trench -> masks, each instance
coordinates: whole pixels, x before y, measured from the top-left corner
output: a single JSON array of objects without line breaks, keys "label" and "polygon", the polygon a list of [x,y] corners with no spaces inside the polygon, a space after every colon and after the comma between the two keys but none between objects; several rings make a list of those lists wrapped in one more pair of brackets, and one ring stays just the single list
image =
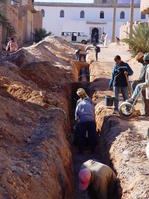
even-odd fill
[{"label": "trench", "polygon": [[[74,199],[89,199],[87,192],[83,192],[79,190],[79,186],[78,173],[82,163],[90,159],[94,159],[105,164],[109,166],[113,169],[113,166],[108,155],[107,151],[101,142],[105,139],[104,138],[103,136],[99,136],[102,134],[101,132],[97,132],[98,136],[97,137],[98,144],[96,148],[96,150],[94,154],[91,154],[88,148],[86,148],[85,153],[81,154],[78,153],[78,149],[76,144],[72,141],[74,138],[74,130],[73,128],[75,124],[74,117],[75,110],[77,99],[78,101],[78,97],[76,94],[77,89],[81,87],[85,89],[89,97],[93,97],[92,96],[94,92],[91,85],[91,82],[79,81],[71,84],[71,98],[70,115],[71,135],[72,135],[71,146],[72,155],[73,159],[74,177]],[[121,189],[119,181],[118,182],[117,189],[118,195],[117,199],[120,199],[121,197],[122,189]],[[106,135],[103,133],[103,134],[105,137]],[[112,196],[109,198],[112,199]],[[99,88],[97,89],[100,89],[100,85]],[[105,152],[106,150],[106,154]]]}]

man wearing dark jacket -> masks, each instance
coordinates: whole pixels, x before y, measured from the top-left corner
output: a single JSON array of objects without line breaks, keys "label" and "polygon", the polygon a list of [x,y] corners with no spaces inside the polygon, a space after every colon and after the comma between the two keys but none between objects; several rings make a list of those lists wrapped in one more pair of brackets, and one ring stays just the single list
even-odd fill
[{"label": "man wearing dark jacket", "polygon": [[133,72],[129,65],[121,60],[121,58],[118,54],[114,59],[116,63],[112,73],[112,77],[109,84],[110,88],[114,88],[115,100],[114,104],[115,106],[114,112],[115,110],[116,114],[118,112],[119,100],[119,92],[121,91],[123,98],[124,101],[128,99],[128,84],[127,77],[132,75],[133,73]]}]

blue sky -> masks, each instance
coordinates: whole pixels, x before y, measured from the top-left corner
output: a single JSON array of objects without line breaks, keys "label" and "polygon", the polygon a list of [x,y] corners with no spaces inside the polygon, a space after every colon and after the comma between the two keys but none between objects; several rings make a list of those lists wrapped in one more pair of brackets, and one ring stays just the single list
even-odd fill
[{"label": "blue sky", "polygon": [[75,2],[79,3],[77,2],[82,3],[91,3],[94,1],[92,0],[35,0],[35,2],[68,2],[77,3]]},{"label": "blue sky", "polygon": [[[77,3],[75,2],[79,3],[77,2],[82,3],[91,3],[94,1],[92,0],[35,0],[35,2],[68,2]],[[128,3],[131,1],[129,0],[118,0],[118,3]],[[140,2],[140,0],[135,0],[135,4],[136,3]]]}]

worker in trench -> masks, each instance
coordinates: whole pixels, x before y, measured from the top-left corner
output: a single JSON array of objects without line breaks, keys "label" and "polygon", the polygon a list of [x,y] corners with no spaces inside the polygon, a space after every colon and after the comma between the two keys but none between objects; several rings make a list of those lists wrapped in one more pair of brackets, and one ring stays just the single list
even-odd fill
[{"label": "worker in trench", "polygon": [[93,43],[95,52],[96,61],[98,61],[98,55],[100,52],[100,47],[96,45],[98,44],[94,43],[94,45]]},{"label": "worker in trench", "polygon": [[90,199],[117,199],[118,197],[118,182],[115,174],[112,169],[108,166],[99,162],[93,160],[89,160],[85,162],[84,162],[81,167],[79,173],[79,186],[80,190],[89,192],[88,193],[88,195]]},{"label": "worker in trench", "polygon": [[86,134],[88,131],[88,139],[91,151],[91,153],[94,153],[97,141],[96,140],[96,130],[95,117],[95,113],[94,106],[91,100],[86,93],[86,92],[83,88],[79,88],[77,91],[77,94],[80,98],[77,102],[75,113],[75,119],[77,123],[77,131],[78,143],[79,153],[83,153],[86,143]]}]

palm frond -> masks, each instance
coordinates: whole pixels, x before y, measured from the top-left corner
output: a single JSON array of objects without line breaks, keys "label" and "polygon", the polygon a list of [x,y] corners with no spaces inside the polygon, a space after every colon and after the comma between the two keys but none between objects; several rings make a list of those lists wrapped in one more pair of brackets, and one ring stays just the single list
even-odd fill
[{"label": "palm frond", "polygon": [[127,38],[123,39],[123,41],[129,45],[131,53],[135,56],[138,52],[142,52],[144,53],[149,52],[149,24],[143,23],[145,24],[139,24],[134,27],[133,33],[131,38],[129,38],[129,34],[127,34]]}]

